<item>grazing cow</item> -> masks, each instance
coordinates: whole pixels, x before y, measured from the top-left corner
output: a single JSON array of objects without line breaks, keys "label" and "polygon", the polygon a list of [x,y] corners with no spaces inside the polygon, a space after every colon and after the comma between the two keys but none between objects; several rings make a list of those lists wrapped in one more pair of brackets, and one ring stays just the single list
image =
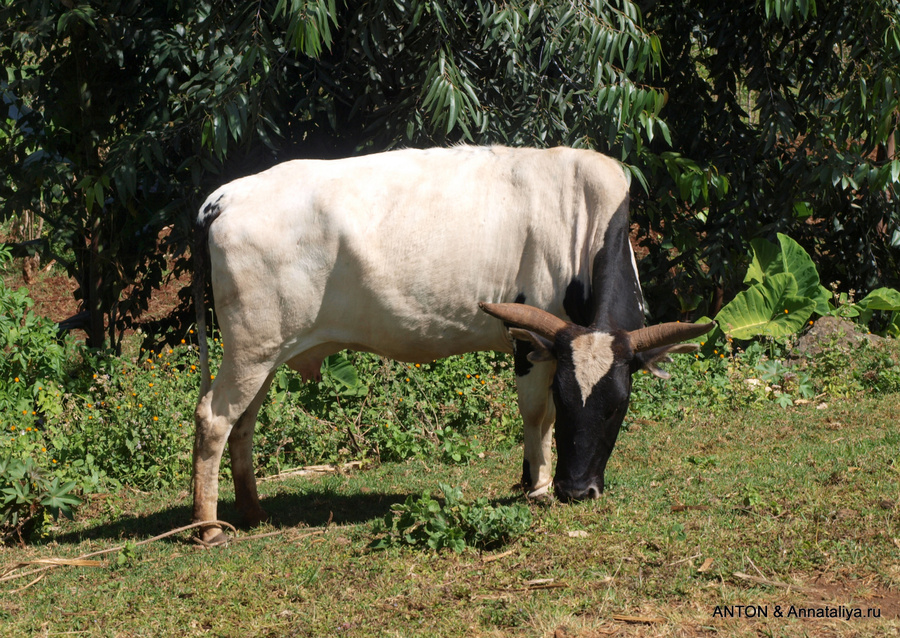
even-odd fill
[{"label": "grazing cow", "polygon": [[[619,163],[595,152],[565,148],[545,150],[496,147],[457,147],[448,149],[403,150],[333,161],[290,161],[222,186],[207,199],[199,214],[195,292],[202,294],[208,258],[217,315],[225,348],[223,362],[210,388],[202,297],[197,298],[203,380],[197,409],[193,475],[195,522],[216,520],[219,464],[227,441],[231,456],[237,510],[251,525],[267,517],[258,500],[251,451],[256,417],[276,368],[286,363],[306,379],[317,378],[323,358],[344,349],[366,351],[407,362],[422,362],[478,350],[513,351],[519,404],[524,423],[523,483],[539,496],[552,484],[562,500],[597,497],[603,489],[603,474],[628,405],[632,373],[641,368],[666,376],[655,364],[669,353],[696,349],[680,342],[706,333],[713,325],[665,324],[643,329],[642,297],[628,235],[628,184]],[[558,459],[555,480],[551,479],[551,427],[555,423]],[[224,540],[219,527],[202,526],[201,539],[210,543]]]}]

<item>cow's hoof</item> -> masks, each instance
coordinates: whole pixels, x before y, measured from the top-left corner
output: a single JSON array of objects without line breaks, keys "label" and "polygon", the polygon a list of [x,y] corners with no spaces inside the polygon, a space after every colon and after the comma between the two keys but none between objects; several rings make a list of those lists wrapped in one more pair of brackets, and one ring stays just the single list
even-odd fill
[{"label": "cow's hoof", "polygon": [[203,530],[197,538],[197,542],[205,547],[213,547],[227,544],[230,540],[228,535],[223,532],[220,528],[211,528],[209,529]]},{"label": "cow's hoof", "polygon": [[527,493],[527,499],[534,500],[540,502],[551,502],[554,498],[552,490],[552,483],[548,483],[547,485]]}]

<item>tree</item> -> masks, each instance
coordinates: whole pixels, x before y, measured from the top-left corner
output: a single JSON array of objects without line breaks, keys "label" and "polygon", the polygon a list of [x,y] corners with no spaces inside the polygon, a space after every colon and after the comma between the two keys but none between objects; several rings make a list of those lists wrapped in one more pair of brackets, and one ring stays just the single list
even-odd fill
[{"label": "tree", "polygon": [[[900,159],[895,152],[900,111],[900,5],[894,0],[768,0],[752,3],[720,3],[701,0],[663,0],[645,3],[647,28],[659,34],[665,54],[660,83],[670,96],[664,114],[672,131],[673,151],[704,161],[710,170],[727,176],[732,187],[725,197],[712,198],[702,206],[692,205],[683,189],[671,191],[665,181],[658,182],[643,207],[642,227],[651,231],[645,241],[652,252],[645,265],[655,276],[649,287],[678,292],[684,309],[715,314],[723,301],[738,290],[750,241],[757,237],[773,240],[779,231],[795,238],[813,255],[824,280],[861,291],[900,283]],[[666,242],[647,241],[658,231],[664,233]],[[668,274],[673,262],[683,268],[674,278]]]},{"label": "tree", "polygon": [[201,199],[216,183],[289,157],[342,155],[404,144],[419,145],[468,141],[547,145],[561,143],[599,147],[620,156],[639,180],[645,181],[638,164],[649,138],[669,134],[659,115],[665,95],[642,83],[660,62],[659,40],[640,29],[636,8],[625,0],[608,3],[375,2],[337,7],[334,2],[172,2],[164,4],[106,0],[80,3],[14,0],[0,10],[4,30],[0,50],[8,73],[3,95],[20,116],[5,118],[4,163],[11,168],[2,187],[5,216],[31,211],[43,215],[52,229],[46,249],[60,245],[72,251],[68,266],[89,316],[89,345],[119,344],[123,330],[143,311],[166,266],[157,241],[164,228],[171,232],[165,241],[184,248],[190,221]]},{"label": "tree", "polygon": [[751,239],[784,232],[797,238],[817,260],[826,281],[838,278],[847,286],[896,285],[900,231],[897,198],[900,164],[891,148],[896,139],[900,49],[895,0],[768,0],[724,5],[703,0],[643,0],[644,22],[636,5],[628,0],[590,1],[381,0],[340,4],[332,0],[285,0],[143,3],[132,0],[8,0],[0,10],[0,54],[8,71],[2,90],[8,109],[0,135],[0,148],[7,171],[0,186],[4,217],[30,212],[43,216],[49,231],[44,250],[65,250],[89,318],[90,345],[117,344],[164,277],[166,265],[159,241],[181,252],[187,247],[191,221],[204,196],[218,184],[289,158],[343,156],[395,147],[479,143],[589,146],[619,158],[634,181],[632,193],[646,255],[640,265],[658,318],[712,312],[736,290]]}]

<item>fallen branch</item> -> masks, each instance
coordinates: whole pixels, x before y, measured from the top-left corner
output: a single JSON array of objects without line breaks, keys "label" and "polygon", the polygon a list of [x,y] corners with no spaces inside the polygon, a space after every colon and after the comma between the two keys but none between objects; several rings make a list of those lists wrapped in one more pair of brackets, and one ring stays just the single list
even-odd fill
[{"label": "fallen branch", "polygon": [[7,593],[12,594],[18,593],[27,589],[33,585],[37,583],[44,578],[44,575],[42,574],[27,584],[21,587]]},{"label": "fallen branch", "polygon": [[495,561],[503,558],[512,554],[517,550],[514,549],[503,552],[503,553],[482,557],[482,563],[487,563]]},{"label": "fallen branch", "polygon": [[353,469],[360,469],[364,466],[364,461],[353,461],[340,465],[334,465],[330,464],[306,466],[284,471],[277,474],[258,478],[257,483],[297,476],[301,476],[313,474],[324,474],[340,472]]},{"label": "fallen branch", "polygon": [[621,622],[640,624],[647,624],[664,623],[668,621],[664,618],[656,617],[632,616],[614,614],[612,617],[613,620]]}]

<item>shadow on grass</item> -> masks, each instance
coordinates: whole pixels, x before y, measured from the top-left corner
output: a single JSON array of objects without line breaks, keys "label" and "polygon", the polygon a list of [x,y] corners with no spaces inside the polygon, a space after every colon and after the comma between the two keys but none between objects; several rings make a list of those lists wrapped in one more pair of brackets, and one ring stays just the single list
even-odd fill
[{"label": "shadow on grass", "polygon": [[[281,493],[261,499],[261,504],[271,517],[270,523],[277,529],[296,527],[318,527],[330,522],[335,525],[364,523],[385,516],[393,505],[404,502],[410,494],[374,492],[341,494],[329,490],[315,489],[306,489],[302,491]],[[145,515],[124,515],[113,521],[103,522],[75,531],[62,534],[52,539],[61,544],[75,544],[86,540],[113,539],[143,540],[189,524],[191,516],[191,506],[178,505]],[[232,524],[242,531],[248,530],[239,524],[240,520],[232,499],[219,501],[219,519]],[[176,535],[161,540],[169,542],[181,542],[182,535]]]}]

